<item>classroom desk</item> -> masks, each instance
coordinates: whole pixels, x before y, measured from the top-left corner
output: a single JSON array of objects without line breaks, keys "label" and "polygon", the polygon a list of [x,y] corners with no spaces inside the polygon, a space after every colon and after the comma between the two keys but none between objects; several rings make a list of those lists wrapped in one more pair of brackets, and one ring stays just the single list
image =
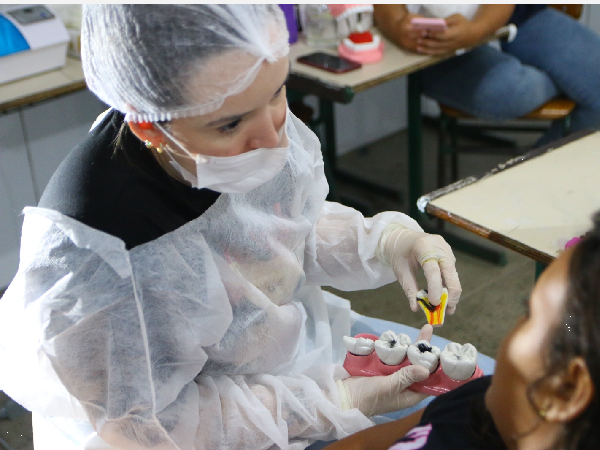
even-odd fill
[{"label": "classroom desk", "polygon": [[564,248],[565,243],[572,238],[584,234],[591,226],[590,216],[600,208],[600,132],[585,131],[571,135],[551,145],[512,159],[480,177],[468,177],[444,188],[423,196],[419,200],[419,207],[431,214],[529,257],[544,265],[550,263]]},{"label": "classroom desk", "polygon": [[[408,123],[409,155],[408,159],[409,185],[408,199],[410,216],[417,218],[419,213],[415,203],[422,193],[421,108],[419,70],[454,56],[453,53],[437,57],[426,56],[404,51],[383,38],[384,44],[383,59],[376,63],[363,65],[360,69],[343,74],[335,74],[309,66],[297,63],[296,59],[300,56],[317,51],[338,54],[335,48],[322,49],[308,46],[301,40],[291,45],[290,50],[291,71],[287,85],[289,89],[305,94],[313,94],[319,98],[320,113],[319,115],[325,126],[323,153],[329,172],[330,189],[334,200],[337,196],[334,177],[336,172],[335,162],[336,156],[336,148],[334,127],[333,102],[350,103],[355,93],[358,93],[399,77],[408,76]],[[381,186],[372,186],[372,187],[382,190]]]}]

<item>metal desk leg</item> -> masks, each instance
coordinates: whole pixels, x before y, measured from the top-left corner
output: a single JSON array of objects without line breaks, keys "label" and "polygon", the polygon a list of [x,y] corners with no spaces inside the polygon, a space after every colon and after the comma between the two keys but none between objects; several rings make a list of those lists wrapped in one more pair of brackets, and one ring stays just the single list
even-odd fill
[{"label": "metal desk leg", "polygon": [[535,280],[537,280],[544,270],[547,268],[548,264],[538,261],[536,261],[535,266]]},{"label": "metal desk leg", "polygon": [[336,164],[336,151],[335,122],[333,101],[319,98],[319,119],[324,125],[324,143],[323,153],[325,174],[329,185],[329,199],[333,201],[339,201],[339,197],[335,180]]},{"label": "metal desk leg", "polygon": [[506,265],[506,258],[505,254],[461,238],[443,230],[443,222],[437,227],[430,227],[422,222],[427,216],[419,211],[416,200],[423,194],[423,172],[422,139],[421,92],[421,77],[420,72],[414,72],[408,76],[408,135],[409,203],[409,213],[411,217],[420,222],[426,232],[441,234],[451,247],[468,253],[494,263]]},{"label": "metal desk leg", "polygon": [[421,106],[421,75],[418,71],[408,75],[408,168],[409,184],[408,189],[409,215],[416,220],[419,221],[425,217],[419,210],[417,206],[417,200],[423,194],[422,181],[423,168],[422,155],[422,129]]}]

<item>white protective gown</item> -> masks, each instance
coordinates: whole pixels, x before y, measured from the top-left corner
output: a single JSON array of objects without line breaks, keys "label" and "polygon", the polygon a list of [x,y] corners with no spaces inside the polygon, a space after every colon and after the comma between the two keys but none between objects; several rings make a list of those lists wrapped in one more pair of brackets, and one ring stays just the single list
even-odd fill
[{"label": "white protective gown", "polygon": [[89,420],[105,441],[125,449],[262,449],[274,447],[301,449],[314,440],[340,438],[373,424],[357,410],[342,411],[335,381],[349,376],[343,367],[342,335],[350,333],[349,305],[326,304],[320,286],[327,285],[344,290],[373,289],[396,280],[391,270],[373,256],[382,230],[393,221],[419,231],[417,223],[402,213],[386,212],[366,220],[354,209],[324,201],[328,191],[318,138],[290,112],[286,130],[292,145],[284,168],[275,178],[248,194],[223,195],[200,217],[155,240],[126,251],[123,241],[49,209],[31,208],[25,210],[19,271],[0,302],[0,388],[27,408],[43,415]]}]

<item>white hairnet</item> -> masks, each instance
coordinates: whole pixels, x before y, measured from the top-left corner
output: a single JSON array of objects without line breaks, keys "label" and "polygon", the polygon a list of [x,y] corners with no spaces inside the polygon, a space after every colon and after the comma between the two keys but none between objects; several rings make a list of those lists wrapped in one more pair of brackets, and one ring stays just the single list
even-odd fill
[{"label": "white hairnet", "polygon": [[218,109],[227,97],[240,93],[251,84],[264,61],[273,62],[289,52],[288,33],[284,16],[278,5],[223,5],[117,4],[83,5],[82,25],[82,60],[87,86],[103,101],[126,115],[126,120],[141,121],[159,121],[208,113]]}]

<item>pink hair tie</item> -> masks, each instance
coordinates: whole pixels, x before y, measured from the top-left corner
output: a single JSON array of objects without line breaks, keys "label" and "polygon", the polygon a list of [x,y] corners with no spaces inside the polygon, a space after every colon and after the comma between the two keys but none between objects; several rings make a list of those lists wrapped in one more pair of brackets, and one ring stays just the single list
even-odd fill
[{"label": "pink hair tie", "polygon": [[571,239],[565,244],[564,248],[567,249],[575,245],[583,239],[580,237],[575,237]]}]

